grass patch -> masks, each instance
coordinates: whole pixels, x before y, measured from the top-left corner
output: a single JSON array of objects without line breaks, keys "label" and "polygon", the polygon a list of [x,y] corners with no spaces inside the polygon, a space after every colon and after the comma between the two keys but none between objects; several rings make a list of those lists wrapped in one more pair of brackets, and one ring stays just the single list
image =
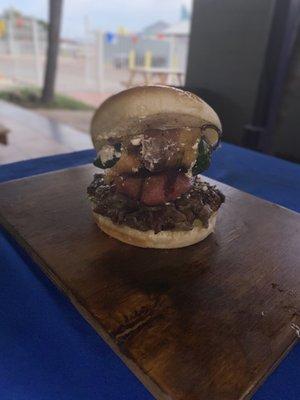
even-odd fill
[{"label": "grass patch", "polygon": [[94,108],[82,102],[61,94],[56,94],[53,102],[46,104],[42,103],[40,99],[41,97],[41,90],[34,88],[13,88],[15,89],[0,91],[0,99],[14,103],[22,106],[28,108],[45,108],[54,109],[77,110],[92,110]]}]

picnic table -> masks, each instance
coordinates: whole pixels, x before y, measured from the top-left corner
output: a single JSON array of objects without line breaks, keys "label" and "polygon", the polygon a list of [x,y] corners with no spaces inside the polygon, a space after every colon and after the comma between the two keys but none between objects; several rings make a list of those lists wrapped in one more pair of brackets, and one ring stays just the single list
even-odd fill
[{"label": "picnic table", "polygon": [[[152,399],[151,395],[108,346],[82,318],[68,301],[39,270],[35,264],[3,229],[0,235],[0,280],[1,284],[0,301],[0,399],[33,400],[58,398],[62,400],[109,399],[137,399],[141,400]],[[300,208],[300,169],[299,165],[224,143],[214,156],[214,162],[206,173],[207,176],[299,212]],[[254,396],[254,400],[295,400],[300,398],[300,347],[298,344],[267,380]],[[39,158],[0,166],[0,182],[90,163],[95,155],[94,150],[85,150],[71,153]]]},{"label": "picnic table", "polygon": [[[143,85],[148,85],[156,83],[159,83],[163,85],[172,83],[181,86],[184,84],[184,72],[181,70],[172,68],[154,67],[134,67],[129,69],[129,77],[128,81],[124,82],[125,86],[128,88],[133,86],[138,85],[137,78],[141,77]],[[170,81],[175,77],[176,82]]]}]

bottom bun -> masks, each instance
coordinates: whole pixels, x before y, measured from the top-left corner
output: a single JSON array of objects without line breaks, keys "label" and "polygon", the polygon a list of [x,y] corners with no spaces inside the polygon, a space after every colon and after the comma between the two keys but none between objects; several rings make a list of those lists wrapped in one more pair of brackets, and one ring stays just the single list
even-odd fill
[{"label": "bottom bun", "polygon": [[206,238],[209,234],[213,232],[215,226],[217,213],[213,214],[209,220],[208,228],[203,227],[202,223],[198,220],[195,221],[193,229],[188,231],[162,231],[156,234],[155,234],[153,230],[145,231],[141,231],[129,227],[125,225],[118,225],[114,223],[108,218],[93,212],[93,214],[97,224],[101,230],[110,236],[123,242],[132,245],[145,248],[154,248],[167,249],[185,247],[201,241]]}]

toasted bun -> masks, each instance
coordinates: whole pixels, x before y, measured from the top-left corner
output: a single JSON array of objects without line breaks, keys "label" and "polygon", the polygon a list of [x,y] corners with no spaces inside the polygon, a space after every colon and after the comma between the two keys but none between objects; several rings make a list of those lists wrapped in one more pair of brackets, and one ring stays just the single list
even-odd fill
[{"label": "toasted bun", "polygon": [[115,224],[108,218],[95,213],[93,214],[97,224],[101,230],[110,236],[123,242],[132,245],[145,248],[157,248],[164,249],[179,248],[188,246],[204,240],[209,234],[213,232],[215,226],[217,213],[214,214],[210,219],[208,228],[204,228],[198,219],[193,229],[189,231],[162,231],[156,234],[151,230],[145,232],[134,229],[124,225],[119,225]]},{"label": "toasted bun", "polygon": [[168,129],[183,128],[187,127],[192,128],[202,128],[205,126],[215,126],[220,134],[221,130],[221,124],[217,114],[209,105],[200,98],[189,92],[167,86],[141,86],[125,90],[107,99],[98,109],[95,113],[91,125],[91,133],[94,146],[97,153],[106,142],[108,138],[122,138],[139,135],[146,129]]}]

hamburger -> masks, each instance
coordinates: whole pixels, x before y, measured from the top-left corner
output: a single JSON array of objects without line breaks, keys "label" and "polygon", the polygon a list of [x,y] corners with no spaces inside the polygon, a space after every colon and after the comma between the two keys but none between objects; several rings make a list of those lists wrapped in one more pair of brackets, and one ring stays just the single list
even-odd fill
[{"label": "hamburger", "polygon": [[218,147],[221,134],[221,123],[215,111],[204,101],[192,93],[168,86],[141,86],[122,91],[108,99],[96,110],[91,123],[91,136],[97,155],[94,165],[100,169],[87,189],[88,196],[92,205],[93,215],[99,228],[108,235],[121,241],[135,246],[153,248],[177,248],[192,245],[206,238],[214,229],[218,210],[224,201],[224,195],[215,187],[204,181],[199,174],[209,167],[212,152]]}]

